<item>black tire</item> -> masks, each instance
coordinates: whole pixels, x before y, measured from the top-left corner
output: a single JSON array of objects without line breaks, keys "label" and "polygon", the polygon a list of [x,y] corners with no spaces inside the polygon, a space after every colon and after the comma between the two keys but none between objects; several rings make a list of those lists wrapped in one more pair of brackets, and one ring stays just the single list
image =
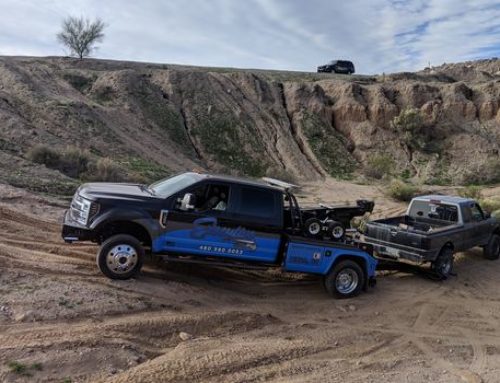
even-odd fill
[{"label": "black tire", "polygon": [[496,234],[492,234],[492,235],[488,243],[484,248],[483,253],[484,258],[488,259],[489,260],[495,260],[499,259],[500,255],[500,235]]},{"label": "black tire", "polygon": [[[327,292],[335,298],[344,299],[357,296],[361,291],[365,283],[365,274],[359,264],[351,260],[344,260],[337,263],[324,278],[324,285]],[[351,281],[348,280],[352,277]]]},{"label": "black tire", "polygon": [[304,224],[304,234],[309,237],[315,238],[320,236],[321,234],[322,228],[322,224],[320,220],[316,218],[309,218]]},{"label": "black tire", "polygon": [[440,253],[436,259],[431,266],[432,270],[436,273],[439,278],[443,280],[447,279],[452,273],[453,271],[454,258],[454,254],[453,249],[449,248],[443,248]]},{"label": "black tire", "polygon": [[145,253],[144,249],[140,242],[133,236],[124,234],[119,234],[111,237],[104,241],[97,254],[96,261],[98,267],[103,274],[112,279],[116,279],[125,280],[130,278],[137,274],[141,269]]},{"label": "black tire", "polygon": [[345,236],[345,228],[343,224],[339,222],[335,221],[332,221],[328,223],[328,232],[332,240],[336,241],[340,241],[344,240]]}]

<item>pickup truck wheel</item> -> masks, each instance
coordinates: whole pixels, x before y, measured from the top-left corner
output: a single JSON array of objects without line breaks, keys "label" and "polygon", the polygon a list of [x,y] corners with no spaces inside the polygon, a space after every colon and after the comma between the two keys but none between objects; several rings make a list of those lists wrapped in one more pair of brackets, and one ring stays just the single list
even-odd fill
[{"label": "pickup truck wheel", "polygon": [[343,299],[346,298],[350,298],[358,295],[361,291],[364,285],[364,281],[365,279],[363,270],[356,262],[349,260],[345,260],[338,263],[324,278],[324,285],[327,292],[334,297]]},{"label": "pickup truck wheel", "polygon": [[441,252],[431,266],[432,270],[442,279],[447,279],[453,271],[453,265],[454,261],[453,250],[450,248],[444,248]]},{"label": "pickup truck wheel", "polygon": [[345,233],[345,229],[343,225],[339,222],[335,221],[333,221],[328,224],[328,231],[332,239],[336,241],[341,241],[344,237]]},{"label": "pickup truck wheel", "polygon": [[497,234],[493,234],[490,239],[488,243],[484,248],[484,252],[483,254],[485,258],[491,260],[495,260],[499,259],[500,255],[500,236]]},{"label": "pickup truck wheel", "polygon": [[306,235],[306,236],[313,237],[317,237],[320,235],[322,228],[322,224],[320,220],[315,218],[310,218],[305,222],[304,227],[304,231]]},{"label": "pickup truck wheel", "polygon": [[122,234],[111,237],[104,241],[97,254],[96,261],[101,272],[108,277],[112,279],[119,279],[123,280],[131,278],[141,270],[144,254],[144,249],[139,241],[134,237],[129,235]]}]

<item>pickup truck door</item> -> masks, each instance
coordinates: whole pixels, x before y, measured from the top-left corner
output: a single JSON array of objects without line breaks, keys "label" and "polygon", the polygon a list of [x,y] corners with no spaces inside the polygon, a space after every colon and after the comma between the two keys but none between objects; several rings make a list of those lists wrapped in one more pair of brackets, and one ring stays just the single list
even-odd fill
[{"label": "pickup truck door", "polygon": [[472,236],[470,239],[470,247],[478,246],[487,244],[490,237],[491,231],[490,224],[486,218],[481,208],[477,203],[470,204],[470,209],[472,217],[472,231],[471,229]]},{"label": "pickup truck door", "polygon": [[[215,183],[207,183],[197,186],[192,190],[183,191],[174,199],[179,199],[187,192],[194,194],[197,201],[194,208],[187,211],[179,210],[179,204],[175,202],[170,208],[162,211],[160,218],[160,222],[163,227],[162,234],[153,243],[153,252],[165,252],[205,256],[224,257],[252,261],[274,262],[277,257],[280,240],[279,234],[268,233],[264,226],[258,227],[242,220],[242,216],[236,213],[241,205],[241,191],[236,185]],[[217,204],[209,203],[211,199],[222,193],[225,197],[225,205],[223,209],[217,209]],[[265,201],[259,201],[266,206]],[[256,201],[247,201],[253,203]]]},{"label": "pickup truck door", "polygon": [[482,210],[477,203],[471,203],[468,205],[463,205],[463,214],[465,226],[465,233],[467,244],[467,249],[477,246],[484,245],[488,242],[491,232],[490,222],[486,219]]}]

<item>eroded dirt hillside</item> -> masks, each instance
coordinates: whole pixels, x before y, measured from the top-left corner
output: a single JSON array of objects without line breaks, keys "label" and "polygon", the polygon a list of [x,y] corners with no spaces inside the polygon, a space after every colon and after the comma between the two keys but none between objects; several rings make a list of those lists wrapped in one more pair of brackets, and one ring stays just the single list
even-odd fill
[{"label": "eroded dirt hillside", "polygon": [[[26,155],[30,148],[41,143],[62,150],[71,145],[88,150],[97,157],[110,157],[129,167],[151,163],[166,173],[195,168],[257,176],[269,175],[306,181],[319,179],[326,175],[348,177],[370,165],[370,159],[384,154],[394,161],[395,172],[419,177],[422,182],[463,183],[465,175],[497,167],[500,141],[500,60],[448,65],[417,73],[404,73],[372,77],[268,71],[203,68],[95,60],[78,60],[66,58],[28,58],[2,57],[0,64],[0,180],[22,187],[28,187],[35,174],[38,182],[53,185],[71,184],[72,180],[60,173],[30,162]],[[422,117],[422,130],[426,145],[412,151],[405,142],[404,133],[393,128],[394,118],[409,108],[415,108]]]}]

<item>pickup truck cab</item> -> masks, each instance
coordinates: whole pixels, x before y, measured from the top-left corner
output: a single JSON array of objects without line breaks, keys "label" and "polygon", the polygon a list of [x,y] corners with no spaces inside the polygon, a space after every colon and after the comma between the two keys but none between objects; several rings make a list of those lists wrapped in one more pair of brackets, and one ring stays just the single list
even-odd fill
[{"label": "pickup truck cab", "polygon": [[161,256],[169,262],[183,262],[220,265],[232,267],[281,267],[286,271],[323,275],[325,287],[331,295],[342,298],[354,296],[369,285],[374,284],[376,261],[369,253],[369,245],[351,245],[304,237],[302,229],[302,214],[295,197],[290,190],[292,185],[268,179],[264,182],[231,177],[192,173],[184,173],[149,185],[97,183],[84,184],[76,192],[70,208],[65,214],[62,236],[66,242],[93,241],[101,245],[96,259],[98,267],[108,278],[127,279],[139,273],[146,251],[155,256]]},{"label": "pickup truck cab", "polygon": [[454,253],[462,251],[478,246],[484,247],[484,256],[488,259],[498,259],[500,254],[500,225],[498,221],[483,211],[478,203],[472,199],[459,197],[438,195],[430,195],[413,198],[405,215],[367,222],[364,232],[363,241],[373,246],[375,255],[381,258],[410,261],[419,264],[430,263],[433,270],[442,278],[448,277],[453,267]]}]

